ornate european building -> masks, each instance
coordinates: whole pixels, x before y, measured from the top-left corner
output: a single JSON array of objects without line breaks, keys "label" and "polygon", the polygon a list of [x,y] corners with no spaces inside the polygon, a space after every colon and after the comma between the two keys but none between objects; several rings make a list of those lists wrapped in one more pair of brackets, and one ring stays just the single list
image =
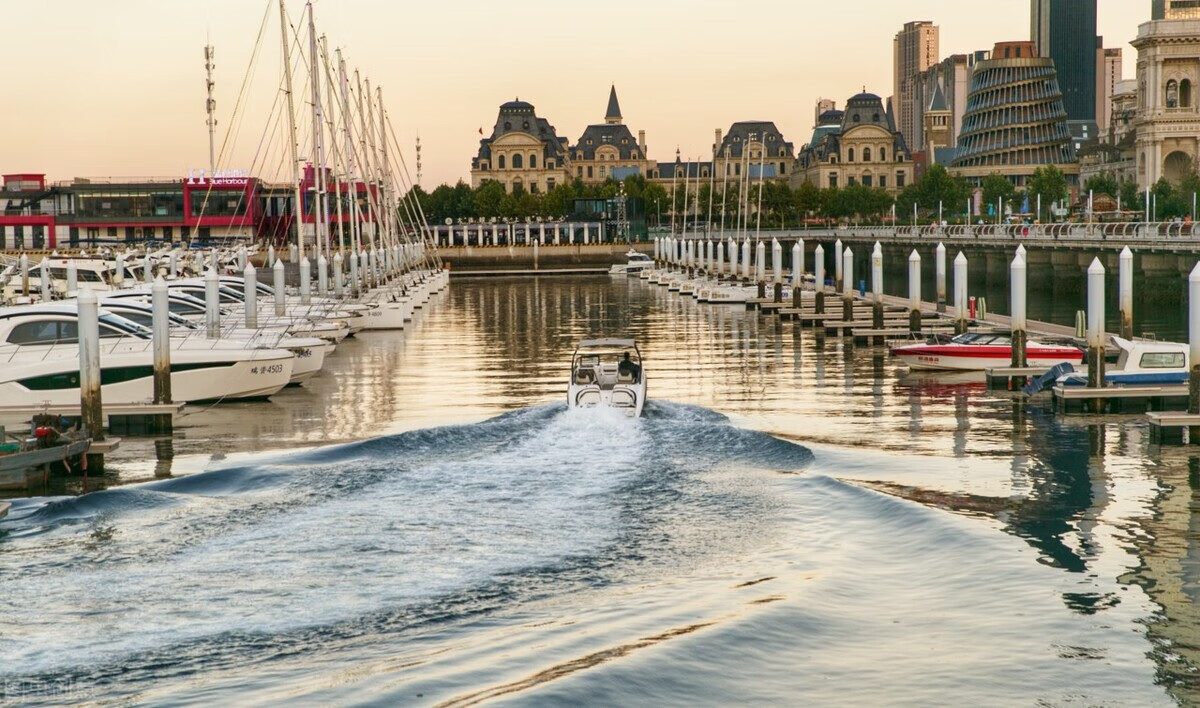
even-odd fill
[{"label": "ornate european building", "polygon": [[962,127],[957,143],[957,153],[951,165],[952,172],[977,185],[989,174],[996,173],[1006,176],[1019,187],[1040,167],[1053,164],[1063,171],[1072,185],[1078,182],[1079,169],[1053,60],[1039,55],[1032,41],[997,43],[990,59],[979,63],[971,77],[971,85]]},{"label": "ornate european building", "polygon": [[1140,25],[1137,38],[1131,43],[1138,52],[1137,69],[1138,103],[1135,121],[1136,141],[1137,181],[1141,190],[1163,178],[1176,181],[1196,167],[1200,146],[1200,113],[1198,109],[1197,85],[1200,80],[1200,9],[1195,2],[1176,0],[1157,0],[1152,7],[1154,20]]},{"label": "ornate european building", "polygon": [[726,176],[731,179],[746,174],[752,179],[787,179],[794,166],[794,145],[785,138],[772,121],[741,121],[733,124],[723,137],[719,129],[715,134],[715,178],[720,179]]},{"label": "ornate european building", "polygon": [[472,186],[477,187],[485,180],[494,180],[503,184],[507,193],[519,188],[534,193],[542,193],[569,179],[568,163],[568,140],[557,136],[555,129],[548,121],[537,116],[533,105],[518,99],[501,105],[496,123],[490,136],[481,140],[478,154],[472,161]]},{"label": "ornate european building", "polygon": [[874,94],[863,92],[852,97],[846,102],[844,111],[827,111],[821,115],[810,143],[801,149],[796,173],[792,179],[794,186],[806,181],[821,188],[844,187],[856,184],[883,188],[894,194],[913,182],[913,162],[902,135],[896,128],[880,97]]},{"label": "ornate european building", "polygon": [[573,177],[588,183],[603,182],[610,178],[621,180],[632,175],[649,176],[656,165],[646,157],[645,131],[639,131],[636,141],[628,127],[624,124],[614,85],[610,92],[604,123],[589,125],[577,142],[570,150],[570,169]]}]

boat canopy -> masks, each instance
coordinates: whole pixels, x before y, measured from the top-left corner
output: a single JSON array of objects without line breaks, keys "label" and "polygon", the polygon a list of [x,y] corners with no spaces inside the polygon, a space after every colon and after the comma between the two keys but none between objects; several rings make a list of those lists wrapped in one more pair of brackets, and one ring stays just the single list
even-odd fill
[{"label": "boat canopy", "polygon": [[578,349],[596,349],[601,348],[606,349],[629,348],[636,348],[635,340],[631,339],[605,339],[601,340],[589,340],[581,341],[578,345]]}]

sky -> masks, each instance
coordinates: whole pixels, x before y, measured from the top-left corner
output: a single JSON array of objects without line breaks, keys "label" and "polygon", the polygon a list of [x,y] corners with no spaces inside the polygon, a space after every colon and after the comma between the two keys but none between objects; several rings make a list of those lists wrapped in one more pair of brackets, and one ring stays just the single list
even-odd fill
[{"label": "sky", "polygon": [[[886,98],[892,91],[892,38],[906,21],[929,20],[940,26],[941,56],[991,48],[996,41],[1029,39],[1029,0],[841,0],[762,0],[755,5],[709,0],[608,0],[603,3],[551,0],[505,3],[492,0],[314,0],[317,27],[362,75],[382,87],[389,116],[415,179],[414,143],[420,135],[423,186],[469,179],[470,161],[478,149],[480,127],[489,135],[500,103],[518,97],[529,102],[573,145],[588,124],[603,122],[610,84],[616,85],[625,123],[635,132],[645,129],[650,159],[708,159],[715,130],[741,120],[772,120],[797,149],[809,140],[817,98],[845,99],[865,88]],[[37,3],[7,3],[3,14],[6,99],[0,112],[0,173],[43,172],[51,179],[178,178],[208,165],[203,46],[216,46],[217,141],[224,147],[217,169],[244,169],[267,178],[283,178],[279,121],[269,118],[281,83],[278,0],[47,0]],[[1125,78],[1132,78],[1137,54],[1128,44],[1150,13],[1150,0],[1099,0],[1099,31],[1108,47],[1124,48]],[[288,0],[288,14],[296,22],[305,8],[300,0]],[[302,123],[311,119],[297,85],[297,112]],[[260,56],[249,69],[261,26]]]}]

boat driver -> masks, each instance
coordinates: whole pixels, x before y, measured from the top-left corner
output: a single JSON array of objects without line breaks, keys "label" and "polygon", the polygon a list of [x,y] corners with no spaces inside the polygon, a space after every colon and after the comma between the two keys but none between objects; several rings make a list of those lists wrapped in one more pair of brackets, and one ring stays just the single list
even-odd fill
[{"label": "boat driver", "polygon": [[623,357],[618,364],[618,372],[621,374],[628,374],[633,382],[638,382],[640,378],[640,366],[631,360],[629,352],[625,352]]}]

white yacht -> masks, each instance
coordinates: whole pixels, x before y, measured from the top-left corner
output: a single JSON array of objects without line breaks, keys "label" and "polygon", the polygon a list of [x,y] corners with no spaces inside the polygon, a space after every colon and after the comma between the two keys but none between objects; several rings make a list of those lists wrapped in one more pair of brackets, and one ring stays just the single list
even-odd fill
[{"label": "white yacht", "polygon": [[576,408],[611,407],[622,411],[633,418],[641,415],[646,400],[647,382],[640,353],[633,339],[607,339],[603,340],[589,340],[580,342],[572,358],[571,376],[568,388],[568,407]]},{"label": "white yacht", "polygon": [[[1111,339],[1119,350],[1118,362],[1113,366],[1106,367],[1105,376],[1106,384],[1112,386],[1162,386],[1187,384],[1189,379],[1189,345],[1180,343],[1142,339],[1128,340],[1114,335]],[[1086,366],[1081,365],[1080,369],[1062,376],[1056,382],[1063,386],[1086,386],[1088,378]]]},{"label": "white yacht", "polygon": [[627,262],[623,264],[614,264],[609,271],[610,275],[619,276],[628,276],[635,277],[639,276],[642,272],[654,267],[654,262],[650,256],[637,252],[636,250],[630,249],[626,254]]},{"label": "white yacht", "polygon": [[[79,357],[77,308],[70,305],[51,304],[0,310],[0,400],[5,405],[34,407],[45,404],[70,405],[79,403]],[[284,388],[290,380],[295,358],[288,350],[247,348],[243,343],[196,339],[171,340],[172,396],[176,402],[265,398]],[[102,313],[99,321],[102,394],[105,403],[128,404],[150,401],[153,395],[152,336],[147,328],[113,314]]]}]

